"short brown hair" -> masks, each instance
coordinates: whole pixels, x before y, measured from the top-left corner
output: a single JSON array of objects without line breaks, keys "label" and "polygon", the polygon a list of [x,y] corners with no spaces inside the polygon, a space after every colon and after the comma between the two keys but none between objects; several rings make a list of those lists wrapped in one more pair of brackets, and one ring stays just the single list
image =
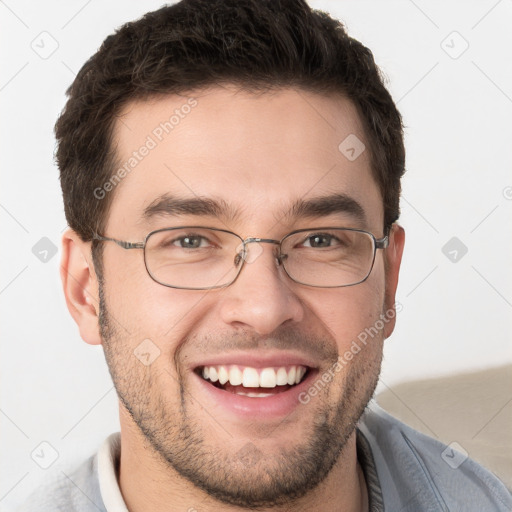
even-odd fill
[{"label": "short brown hair", "polygon": [[55,126],[57,142],[56,158],[59,168],[66,218],[69,225],[85,241],[90,241],[95,232],[102,234],[114,193],[100,200],[93,192],[112,177],[117,158],[112,145],[112,134],[117,114],[130,101],[163,94],[183,93],[218,84],[232,83],[250,91],[294,87],[326,94],[342,94],[354,103],[363,122],[371,157],[372,172],[381,192],[384,208],[384,230],[388,230],[399,215],[400,180],[404,172],[405,158],[401,117],[383,81],[370,49],[348,36],[342,24],[323,12],[311,9],[304,0],[184,0],[146,14],[139,20],[127,23],[105,39],[99,50],[86,62],[67,91],[69,98]]}]

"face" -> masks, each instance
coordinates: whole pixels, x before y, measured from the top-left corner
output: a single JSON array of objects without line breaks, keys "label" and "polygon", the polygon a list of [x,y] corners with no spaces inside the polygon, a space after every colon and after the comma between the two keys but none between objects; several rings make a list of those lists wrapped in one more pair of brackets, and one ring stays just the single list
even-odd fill
[{"label": "face", "polygon": [[[392,304],[399,258],[391,261],[391,272],[385,273],[383,250],[377,251],[372,272],[364,283],[342,288],[316,288],[292,282],[276,259],[275,243],[248,244],[249,256],[237,280],[228,287],[210,290],[185,290],[161,286],[147,274],[141,250],[125,250],[110,241],[103,246],[104,280],[101,290],[100,327],[107,361],[121,402],[124,420],[138,427],[152,449],[167,466],[218,500],[242,506],[270,506],[306,494],[327,476],[354,435],[354,426],[375,389],[380,367],[383,339],[393,330],[391,321],[350,359],[344,356],[365,329],[373,326]],[[257,237],[279,240],[293,230],[336,226],[367,230],[379,238],[384,236],[382,198],[371,174],[368,150],[353,161],[337,148],[351,133],[366,141],[356,110],[348,100],[289,90],[257,95],[226,88],[195,92],[194,100],[176,95],[128,105],[116,126],[115,135],[120,166],[136,157],[131,169],[115,188],[105,236],[135,242],[159,228],[200,225],[232,231],[244,238]],[[174,113],[173,125],[164,125]],[[393,231],[389,250],[394,251]]]}]

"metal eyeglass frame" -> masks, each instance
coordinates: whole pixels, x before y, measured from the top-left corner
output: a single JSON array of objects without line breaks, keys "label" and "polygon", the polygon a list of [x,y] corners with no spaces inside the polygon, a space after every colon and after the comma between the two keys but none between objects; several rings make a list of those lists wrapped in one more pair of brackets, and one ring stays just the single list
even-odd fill
[{"label": "metal eyeglass frame", "polygon": [[[246,260],[246,245],[250,243],[271,243],[279,246],[279,255],[276,257],[278,264],[282,266],[287,276],[294,282],[306,286],[320,288],[338,288],[352,286],[360,284],[366,280],[372,272],[375,261],[376,250],[388,248],[389,242],[389,234],[378,240],[371,232],[355,228],[333,227],[323,227],[294,230],[286,235],[280,240],[254,237],[249,237],[244,239],[235,233],[224,229],[193,225],[194,226],[182,226],[170,228],[163,228],[152,231],[145,236],[143,242],[129,242],[107,237],[94,233],[92,239],[100,241],[110,241],[115,243],[124,249],[143,249],[144,262],[146,270],[151,278],[160,285],[176,289],[203,290],[217,289],[227,287],[234,283],[240,274]],[[243,256],[240,258],[242,262],[238,271],[233,280],[226,284],[215,286],[196,288],[169,285],[161,282],[154,277],[147,266],[145,249],[148,239],[153,235],[160,232],[177,230],[180,229],[206,229],[226,233],[236,236],[241,242],[244,252]],[[311,285],[294,279],[288,272],[284,263],[287,255],[281,253],[281,244],[287,238],[298,233],[310,231],[321,231],[323,230],[343,230],[363,233],[370,236],[373,241],[373,255],[370,268],[366,276],[358,282],[346,285],[328,286]]]}]

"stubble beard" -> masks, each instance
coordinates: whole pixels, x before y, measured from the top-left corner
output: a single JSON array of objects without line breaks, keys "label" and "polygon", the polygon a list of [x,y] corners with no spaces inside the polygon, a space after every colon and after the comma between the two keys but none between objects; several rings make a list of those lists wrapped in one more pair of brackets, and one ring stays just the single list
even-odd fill
[{"label": "stubble beard", "polygon": [[[99,288],[100,305],[99,320],[106,361],[120,401],[151,446],[167,465],[198,488],[222,503],[248,508],[270,508],[292,503],[315,489],[327,476],[339,458],[355,430],[358,421],[372,397],[379,378],[382,351],[377,350],[371,360],[355,356],[345,378],[343,391],[337,403],[328,405],[320,401],[300,406],[306,408],[315,407],[309,434],[292,449],[283,448],[272,454],[266,453],[258,448],[258,440],[248,442],[234,453],[230,452],[231,445],[223,447],[209,445],[205,439],[205,421],[194,419],[190,413],[191,400],[178,369],[180,400],[180,411],[170,408],[151,371],[144,371],[136,365],[143,366],[137,359],[126,354],[126,340],[120,336],[106,305],[103,286],[101,282]],[[205,415],[208,421],[217,421]]]}]

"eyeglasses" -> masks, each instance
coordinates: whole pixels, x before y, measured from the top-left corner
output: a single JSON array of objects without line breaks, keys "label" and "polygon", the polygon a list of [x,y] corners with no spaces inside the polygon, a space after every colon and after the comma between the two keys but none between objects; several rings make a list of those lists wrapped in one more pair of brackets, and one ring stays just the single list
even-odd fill
[{"label": "eyeglasses", "polygon": [[385,249],[389,243],[388,235],[378,240],[373,234],[359,229],[326,227],[293,231],[279,240],[251,237],[244,240],[235,233],[221,229],[198,226],[184,226],[156,230],[149,233],[142,242],[128,242],[95,234],[93,238],[100,241],[111,241],[125,249],[143,249],[146,269],[152,279],[163,286],[180,289],[203,290],[227,287],[237,279],[246,261],[250,263],[256,259],[262,251],[261,246],[248,250],[248,244],[257,244],[268,243],[277,245],[275,257],[290,279],[297,283],[311,287],[332,288],[356,285],[366,280],[372,271],[377,249]]}]

